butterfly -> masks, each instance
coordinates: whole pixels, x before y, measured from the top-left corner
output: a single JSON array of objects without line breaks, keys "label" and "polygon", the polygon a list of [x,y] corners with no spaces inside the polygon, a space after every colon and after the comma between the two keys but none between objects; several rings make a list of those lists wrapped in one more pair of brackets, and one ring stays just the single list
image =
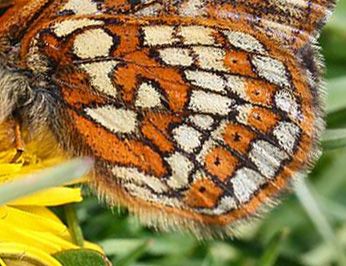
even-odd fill
[{"label": "butterfly", "polygon": [[42,134],[42,128],[50,130],[61,147],[72,156],[89,156],[95,159],[94,177],[90,186],[111,205],[125,206],[145,224],[163,229],[190,230],[200,237],[233,235],[238,225],[257,217],[276,201],[283,192],[291,189],[293,181],[308,171],[319,155],[319,141],[324,125],[322,64],[316,41],[320,31],[335,6],[335,0],[272,0],[266,1],[248,0],[14,0],[4,6],[4,13],[0,18],[0,100],[2,120],[16,120],[19,128],[30,128],[31,134]]}]

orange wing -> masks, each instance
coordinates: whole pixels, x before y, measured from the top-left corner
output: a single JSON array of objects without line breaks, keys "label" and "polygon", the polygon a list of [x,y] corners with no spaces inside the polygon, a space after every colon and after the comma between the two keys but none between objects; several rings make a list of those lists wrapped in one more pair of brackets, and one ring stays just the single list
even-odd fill
[{"label": "orange wing", "polygon": [[[329,1],[310,1],[299,5],[274,1],[266,6],[260,1],[234,1],[238,3],[190,0],[175,3],[154,1],[109,1],[101,2],[69,0],[59,4],[48,4],[44,1],[35,1],[37,8],[45,7],[43,15],[25,30],[17,63],[20,68],[29,70],[50,85],[46,90],[57,100],[58,117],[52,117],[51,128],[59,140],[71,153],[93,155],[97,160],[94,187],[112,204],[121,204],[126,206],[146,223],[155,226],[188,228],[203,236],[214,234],[229,234],[238,222],[258,213],[282,191],[288,188],[292,179],[303,172],[314,159],[321,128],[323,127],[319,88],[320,68],[309,42],[324,20],[327,11],[333,3]],[[11,32],[12,22],[1,28],[2,37]],[[308,17],[305,24],[301,17]]]}]

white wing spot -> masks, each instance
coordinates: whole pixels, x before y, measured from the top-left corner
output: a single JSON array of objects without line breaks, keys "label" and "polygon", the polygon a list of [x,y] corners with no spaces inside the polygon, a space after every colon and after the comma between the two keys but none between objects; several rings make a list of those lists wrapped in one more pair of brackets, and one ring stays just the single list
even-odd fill
[{"label": "white wing spot", "polygon": [[112,170],[112,172],[117,178],[121,179],[141,185],[146,185],[148,186],[156,192],[159,193],[167,192],[168,188],[164,183],[162,183],[160,179],[154,176],[147,175],[138,171],[137,169],[129,167],[115,166],[114,166]]},{"label": "white wing spot", "polygon": [[255,191],[259,189],[262,184],[266,183],[266,179],[261,175],[257,172],[245,167],[244,168],[238,169],[235,174],[235,175],[231,180],[236,198],[238,199],[240,203],[244,203],[248,202]]},{"label": "white wing spot", "polygon": [[53,30],[57,37],[63,37],[68,35],[74,31],[78,29],[81,29],[85,27],[91,26],[104,25],[103,21],[94,20],[90,19],[80,19],[78,20],[66,20],[56,23],[52,26]]},{"label": "white wing spot", "polygon": [[269,81],[280,86],[285,86],[289,88],[290,84],[287,77],[287,72],[283,63],[275,59],[265,56],[258,55],[254,55],[252,59],[252,62],[256,68],[260,76],[263,77]]},{"label": "white wing spot", "polygon": [[193,116],[189,116],[189,120],[195,125],[200,128],[204,130],[210,130],[210,129],[214,122],[214,120],[211,116],[205,115],[191,115]]},{"label": "white wing spot", "polygon": [[233,75],[226,75],[227,82],[227,86],[230,91],[237,94],[240,97],[246,100],[248,100],[248,98],[247,94],[245,90],[245,83],[243,79],[241,77]]},{"label": "white wing spot", "polygon": [[177,41],[177,39],[173,37],[174,31],[174,27],[170,26],[162,25],[156,25],[152,26],[146,26],[142,28],[144,33],[144,44],[150,46],[160,45],[167,44],[171,44]]},{"label": "white wing spot", "polygon": [[275,102],[277,107],[288,114],[294,119],[295,119],[298,117],[299,111],[299,107],[297,102],[293,95],[287,90],[278,90],[275,96]]},{"label": "white wing spot", "polygon": [[168,163],[170,166],[172,171],[172,175],[168,178],[167,183],[171,188],[176,189],[182,188],[188,185],[189,183],[188,176],[189,178],[190,173],[194,166],[192,162],[187,158],[181,154],[177,152],[174,153],[174,154],[169,157],[165,159]]},{"label": "white wing spot", "polygon": [[211,45],[215,44],[214,38],[212,35],[215,31],[211,28],[200,26],[184,26],[182,27],[181,27],[178,35],[180,35],[183,39],[183,43],[187,45]]},{"label": "white wing spot", "polygon": [[133,183],[128,183],[123,185],[123,186],[128,192],[130,194],[135,197],[139,198],[146,201],[158,203],[167,206],[171,206],[175,208],[181,209],[183,207],[181,202],[177,198],[169,197],[162,195],[157,195],[153,193],[148,189],[140,186]]},{"label": "white wing spot", "polygon": [[161,8],[162,8],[162,5],[158,3],[154,4],[152,4],[144,8],[140,9],[136,12],[134,13],[138,16],[156,16]]},{"label": "white wing spot", "polygon": [[192,56],[189,55],[189,51],[188,49],[178,48],[166,48],[159,50],[159,51],[161,58],[165,63],[171,65],[184,66],[188,66],[192,65],[194,60],[193,60]]},{"label": "white wing spot", "polygon": [[265,53],[265,50],[262,44],[254,37],[248,34],[240,32],[229,31],[225,31],[224,33],[227,37],[230,43],[234,46],[243,50],[250,52],[254,52]]},{"label": "white wing spot", "polygon": [[220,115],[227,116],[233,109],[235,104],[235,100],[228,98],[224,96],[213,93],[197,90],[193,90],[190,98],[189,109],[190,109],[198,113],[204,113]]},{"label": "white wing spot", "polygon": [[142,187],[133,183],[126,183],[128,184],[123,184],[123,187],[127,189],[129,194],[130,194],[135,197],[142,199],[146,201],[153,202],[159,202],[158,196],[150,191],[149,189]]},{"label": "white wing spot", "polygon": [[189,17],[194,17],[198,16],[202,14],[204,10],[204,5],[203,1],[199,0],[189,0],[185,2],[184,2],[182,6],[179,10],[179,12],[182,16]]},{"label": "white wing spot", "polygon": [[274,146],[270,143],[263,140],[259,140],[252,144],[252,148],[249,154],[250,158],[258,168],[261,173],[268,178],[273,178],[276,172],[281,165],[282,161],[289,158],[285,152]]},{"label": "white wing spot", "polygon": [[225,59],[225,55],[226,55],[224,50],[220,48],[198,46],[192,48],[194,52],[197,56],[198,62],[200,66],[202,69],[213,70],[224,71],[229,72],[229,70],[224,63]]},{"label": "white wing spot", "polygon": [[137,107],[146,108],[151,108],[160,106],[161,102],[161,97],[160,93],[149,83],[145,82],[140,85],[140,86],[137,93],[136,105]]},{"label": "white wing spot", "polygon": [[246,125],[248,124],[248,120],[249,116],[250,115],[253,108],[254,107],[250,104],[244,104],[246,105],[241,105],[237,107],[238,114],[236,118],[238,122],[243,124]]},{"label": "white wing spot", "polygon": [[137,117],[136,113],[130,110],[120,109],[114,107],[114,106],[109,105],[95,108],[86,108],[85,110],[87,114],[97,122],[112,131],[116,133],[132,133],[136,131],[137,127]]},{"label": "white wing spot", "polygon": [[306,13],[303,11],[309,7],[309,3],[311,3],[307,0],[283,0],[279,1],[273,0],[269,0],[269,4],[277,6],[280,10],[281,11],[285,13],[295,17],[300,18],[306,14]]},{"label": "white wing spot", "polygon": [[226,92],[225,89],[225,82],[222,76],[204,71],[196,70],[194,71],[190,70],[186,70],[185,73],[186,78],[194,85],[206,89],[219,92]]},{"label": "white wing spot", "polygon": [[289,153],[292,154],[293,149],[296,142],[297,141],[300,130],[300,128],[294,124],[290,122],[280,122],[278,126],[274,129],[273,133],[282,148]]},{"label": "white wing spot", "polygon": [[103,62],[98,62],[88,63],[80,65],[80,67],[86,71],[89,75],[91,79],[91,84],[93,87],[101,92],[111,96],[116,97],[117,95],[117,91],[115,87],[113,85],[111,79],[109,75],[114,69],[114,67],[119,63],[116,61],[105,61]]},{"label": "white wing spot", "polygon": [[189,152],[193,152],[195,148],[199,147],[201,144],[200,139],[202,134],[193,128],[185,125],[181,125],[173,130],[174,139],[175,139],[177,143],[184,151]]},{"label": "white wing spot", "polygon": [[90,0],[69,0],[62,8],[60,11],[71,11],[75,13],[77,15],[83,15],[94,14],[98,12],[97,5],[97,3],[93,2]]},{"label": "white wing spot", "polygon": [[102,29],[90,29],[76,36],[74,43],[74,51],[76,55],[83,59],[92,59],[96,57],[103,56],[108,56],[111,48],[113,44],[113,38]]}]

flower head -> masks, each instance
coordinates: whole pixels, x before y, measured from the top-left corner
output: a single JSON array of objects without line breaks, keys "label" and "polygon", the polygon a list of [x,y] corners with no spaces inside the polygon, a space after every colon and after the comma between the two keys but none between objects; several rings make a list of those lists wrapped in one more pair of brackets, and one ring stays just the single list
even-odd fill
[{"label": "flower head", "polygon": [[[69,229],[49,207],[54,207],[83,201],[82,200],[81,189],[77,188],[62,186],[54,187],[10,201],[0,207],[0,265],[11,265],[11,260],[35,260],[44,265],[61,266],[60,262],[53,257],[53,254],[66,250],[82,248],[73,242],[73,237]],[[0,140],[0,186],[12,181],[18,180],[28,173],[34,173],[53,165],[60,163],[67,158],[56,148],[45,153],[40,147],[44,143],[32,141],[26,147],[25,151],[18,160],[14,161],[16,150],[1,144],[5,138],[0,138],[2,142]],[[103,253],[102,249],[98,246],[88,242],[84,242],[84,247]]]}]

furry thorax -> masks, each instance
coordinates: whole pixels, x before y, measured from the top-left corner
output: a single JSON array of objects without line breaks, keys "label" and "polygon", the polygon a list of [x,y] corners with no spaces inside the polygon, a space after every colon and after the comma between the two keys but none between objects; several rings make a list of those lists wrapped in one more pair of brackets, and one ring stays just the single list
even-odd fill
[{"label": "furry thorax", "polygon": [[19,123],[21,127],[28,129],[28,132],[33,133],[37,133],[49,125],[49,117],[53,116],[57,106],[57,102],[47,88],[40,87],[36,77],[30,77],[30,74],[27,74],[20,70],[14,69],[10,67],[4,62],[0,62],[0,123],[5,121],[14,119]]}]

